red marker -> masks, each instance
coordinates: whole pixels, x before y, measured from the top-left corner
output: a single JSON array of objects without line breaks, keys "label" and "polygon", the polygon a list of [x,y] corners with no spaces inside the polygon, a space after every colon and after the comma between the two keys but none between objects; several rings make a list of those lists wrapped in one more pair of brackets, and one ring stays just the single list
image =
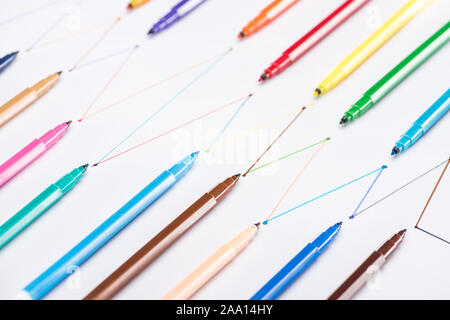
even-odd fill
[{"label": "red marker", "polygon": [[321,22],[284,52],[281,57],[271,64],[271,66],[266,69],[259,79],[260,82],[270,78],[284,70],[308,51],[311,49],[319,42],[357,11],[370,0],[348,0],[344,3]]}]

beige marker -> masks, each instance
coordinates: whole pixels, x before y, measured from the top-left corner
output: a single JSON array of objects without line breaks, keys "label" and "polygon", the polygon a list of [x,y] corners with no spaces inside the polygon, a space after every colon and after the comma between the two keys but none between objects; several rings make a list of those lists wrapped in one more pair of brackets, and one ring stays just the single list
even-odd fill
[{"label": "beige marker", "polygon": [[259,225],[258,223],[247,228],[240,233],[233,239],[222,246],[213,254],[200,265],[189,275],[162,298],[164,300],[187,300],[218,273],[245,248],[246,248],[256,235]]},{"label": "beige marker", "polygon": [[28,107],[48,91],[55,85],[59,78],[62,71],[55,73],[40,81],[30,88],[26,89],[0,107],[0,127],[6,123]]}]

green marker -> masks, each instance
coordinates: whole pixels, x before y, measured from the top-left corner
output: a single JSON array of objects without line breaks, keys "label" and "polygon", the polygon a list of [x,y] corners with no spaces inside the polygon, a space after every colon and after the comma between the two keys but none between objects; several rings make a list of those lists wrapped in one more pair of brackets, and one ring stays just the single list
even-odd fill
[{"label": "green marker", "polygon": [[65,175],[55,183],[51,185],[1,226],[0,227],[0,248],[1,248],[16,236],[20,232],[30,224],[56,202],[72,189],[72,188],[83,176],[87,169],[88,165],[84,165],[75,169],[69,173]]},{"label": "green marker", "polygon": [[423,63],[448,42],[450,38],[450,22],[445,25],[421,45],[373,86],[354,104],[350,108],[341,119],[340,124],[344,124],[352,121],[366,112],[386,95]]}]

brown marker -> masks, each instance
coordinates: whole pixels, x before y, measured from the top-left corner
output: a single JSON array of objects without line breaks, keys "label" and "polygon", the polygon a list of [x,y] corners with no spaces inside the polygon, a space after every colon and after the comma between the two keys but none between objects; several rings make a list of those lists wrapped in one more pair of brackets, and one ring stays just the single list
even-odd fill
[{"label": "brown marker", "polygon": [[18,114],[24,110],[28,107],[48,91],[55,85],[59,78],[62,72],[57,72],[40,81],[30,88],[26,89],[0,107],[0,127],[2,126]]},{"label": "brown marker", "polygon": [[83,300],[105,300],[111,298],[169,247],[186,231],[217,205],[236,184],[240,177],[240,173],[225,180],[206,193],[181,214],[159,233],[132,256],[91,292]]},{"label": "brown marker", "polygon": [[363,287],[372,276],[376,272],[383,266],[391,255],[402,241],[406,232],[406,228],[396,234],[390,239],[384,243],[381,247],[372,253],[341,286],[327,299],[330,300],[349,300]]}]

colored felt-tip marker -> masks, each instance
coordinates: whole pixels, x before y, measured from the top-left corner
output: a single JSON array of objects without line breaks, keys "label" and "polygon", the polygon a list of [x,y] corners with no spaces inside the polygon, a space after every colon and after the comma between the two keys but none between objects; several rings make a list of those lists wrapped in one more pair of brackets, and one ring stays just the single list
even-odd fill
[{"label": "colored felt-tip marker", "polygon": [[260,82],[271,78],[280,73],[286,69],[297,60],[299,59],[333,31],[343,23],[363,6],[371,0],[347,0],[328,16],[290,47],[275,61],[264,71],[259,80]]},{"label": "colored felt-tip marker", "polygon": [[60,124],[53,129],[52,129],[39,138],[34,140],[0,166],[0,188],[28,166],[57,143],[66,133],[71,123],[71,121]]},{"label": "colored felt-tip marker", "polygon": [[127,9],[129,10],[134,9],[150,1],[151,0],[131,0],[129,4],[127,5]]},{"label": "colored felt-tip marker", "polygon": [[17,95],[0,107],[0,127],[2,126],[13,118],[32,104],[53,87],[59,79],[62,71],[55,73],[40,81],[33,86],[26,89]]},{"label": "colored felt-tip marker", "polygon": [[4,246],[36,219],[47,210],[55,203],[68,193],[83,176],[88,168],[88,165],[84,165],[75,169],[61,178],[56,183],[52,184],[11,218],[2,225],[0,227],[0,249]]},{"label": "colored felt-tip marker", "polygon": [[368,90],[363,95],[356,103],[351,106],[341,119],[340,124],[345,124],[351,122],[365,113],[370,109],[392,90],[410,75],[415,70],[419,67],[450,40],[450,22],[448,22],[409,55]]},{"label": "colored felt-tip marker", "polygon": [[406,229],[400,231],[388,240],[380,247],[371,254],[347,279],[327,300],[348,300],[352,298],[372,277],[387,261],[403,240],[406,233]]},{"label": "colored felt-tip marker", "polygon": [[240,174],[228,178],[221,182],[201,197],[175,219],[140,249],[123,264],[119,267],[106,279],[84,298],[84,300],[103,300],[110,299],[163,253],[178,239],[195,224],[218,204],[232,190],[239,180]]},{"label": "colored felt-tip marker", "polygon": [[244,38],[249,36],[255,33],[263,28],[272,22],[300,0],[275,0],[266,7],[252,20],[242,29],[237,38]]},{"label": "colored felt-tip marker", "polygon": [[224,268],[229,263],[243,250],[246,248],[256,235],[260,225],[259,223],[246,228],[242,231],[230,241],[226,243],[215,252],[194,270],[182,281],[165,295],[162,299],[165,300],[187,300]]},{"label": "colored felt-tip marker", "polygon": [[392,16],[378,29],[373,33],[343,60],[336,67],[316,88],[314,92],[314,96],[318,96],[327,92],[334,88],[351,74],[401,29],[417,15],[431,0],[410,0]]},{"label": "colored felt-tip marker", "polygon": [[177,4],[164,16],[156,23],[152,27],[147,34],[151,35],[159,33],[164,30],[170,27],[196,9],[208,0],[182,0]]},{"label": "colored felt-tip marker", "polygon": [[309,243],[291,260],[272,278],[253,296],[249,300],[274,300],[281,294],[325,251],[328,246],[335,238],[341,228],[342,223],[340,222],[332,226],[316,238],[313,242]]},{"label": "colored felt-tip marker", "polygon": [[450,109],[450,89],[448,89],[436,102],[423,113],[401,137],[396,143],[390,155],[395,155],[400,153],[411,147],[413,145],[433,127]]},{"label": "colored felt-tip marker", "polygon": [[19,52],[20,51],[16,51],[8,54],[1,58],[0,59],[0,73],[6,69],[16,58]]},{"label": "colored felt-tip marker", "polygon": [[154,180],[123,206],[57,261],[22,290],[21,296],[27,297],[31,299],[41,299],[63,280],[69,276],[74,267],[78,267],[87,260],[118,233],[123,229],[181,179],[192,167],[198,157],[198,152],[189,155],[178,162],[169,169],[164,171]]}]

